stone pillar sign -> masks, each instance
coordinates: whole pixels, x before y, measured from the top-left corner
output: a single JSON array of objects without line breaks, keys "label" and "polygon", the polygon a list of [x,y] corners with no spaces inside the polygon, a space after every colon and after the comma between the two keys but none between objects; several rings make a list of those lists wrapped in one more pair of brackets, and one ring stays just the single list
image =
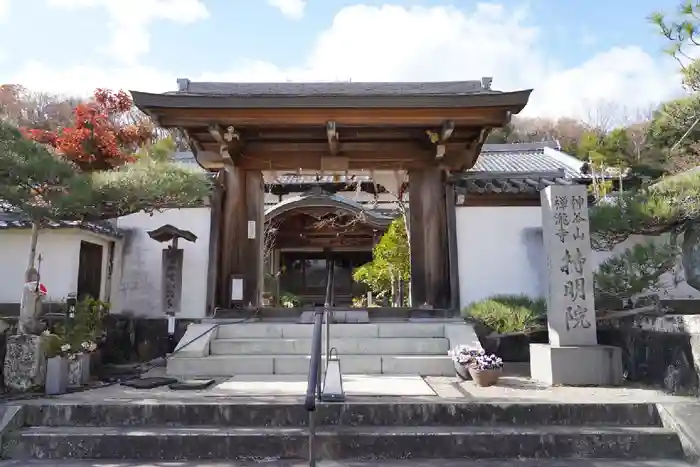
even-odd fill
[{"label": "stone pillar sign", "polygon": [[597,340],[593,280],[593,264],[588,215],[587,188],[583,185],[553,185],[541,191],[541,198],[544,248],[547,258],[547,317],[550,344],[530,344],[531,376],[535,379],[550,384],[577,385],[614,385],[622,383],[622,368],[621,351],[618,347],[599,346]]},{"label": "stone pillar sign", "polygon": [[543,238],[548,268],[548,282],[547,313],[550,343],[554,346],[579,345],[597,345],[594,299],[592,263],[592,251],[589,236],[588,207],[586,187],[582,185],[574,186],[551,186],[541,192],[541,200],[543,219]]}]

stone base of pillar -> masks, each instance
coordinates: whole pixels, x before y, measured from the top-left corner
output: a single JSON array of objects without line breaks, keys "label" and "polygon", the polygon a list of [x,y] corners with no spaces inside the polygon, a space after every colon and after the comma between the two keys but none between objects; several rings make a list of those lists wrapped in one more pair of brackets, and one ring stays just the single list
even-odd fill
[{"label": "stone base of pillar", "polygon": [[623,371],[621,349],[617,347],[596,345],[592,346],[567,346],[555,347],[548,344],[530,344],[530,363],[531,379],[550,385],[587,386],[617,386],[623,384]]}]

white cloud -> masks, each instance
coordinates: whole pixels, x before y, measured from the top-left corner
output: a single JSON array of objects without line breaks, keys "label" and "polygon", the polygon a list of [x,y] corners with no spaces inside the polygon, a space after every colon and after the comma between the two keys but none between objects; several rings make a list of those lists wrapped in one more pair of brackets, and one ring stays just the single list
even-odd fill
[{"label": "white cloud", "polygon": [[150,67],[136,65],[108,68],[102,68],[86,66],[57,69],[49,67],[39,62],[33,61],[25,64],[20,71],[9,79],[3,79],[0,75],[0,82],[21,84],[27,88],[36,91],[55,92],[60,94],[78,96],[89,96],[96,88],[119,89],[134,89],[149,92],[161,92],[176,89],[176,77]]},{"label": "white cloud", "polygon": [[56,8],[77,9],[101,7],[105,9],[109,18],[110,39],[105,51],[119,62],[130,64],[136,64],[139,57],[147,53],[150,47],[150,34],[148,29],[151,23],[156,20],[167,20],[184,24],[194,22],[208,17],[209,13],[204,3],[200,0],[48,0],[48,5]]},{"label": "white cloud", "polygon": [[[353,6],[340,11],[329,28],[320,33],[305,61],[294,68],[281,68],[269,62],[252,60],[221,71],[204,70],[199,76],[187,76],[194,80],[251,81],[309,81],[332,80],[375,81],[464,80],[492,76],[494,89],[513,90],[532,87],[536,89],[524,114],[546,116],[585,116],[595,103],[614,101],[623,107],[634,109],[645,107],[671,97],[681,91],[675,63],[670,59],[652,57],[636,46],[618,47],[597,55],[575,67],[564,67],[543,53],[542,44],[548,40],[538,28],[528,23],[526,11],[509,9],[493,4],[481,4],[470,13],[449,7],[422,8]],[[176,76],[136,64],[111,69],[79,68],[51,70],[38,63],[30,63],[13,79],[31,88],[60,90],[64,92],[89,91],[98,86],[153,91],[174,90]],[[52,0],[50,1],[95,2],[103,0]]]},{"label": "white cloud", "polygon": [[268,0],[268,3],[272,6],[278,9],[287,17],[294,20],[299,20],[304,16],[304,12],[306,4],[306,0]]}]

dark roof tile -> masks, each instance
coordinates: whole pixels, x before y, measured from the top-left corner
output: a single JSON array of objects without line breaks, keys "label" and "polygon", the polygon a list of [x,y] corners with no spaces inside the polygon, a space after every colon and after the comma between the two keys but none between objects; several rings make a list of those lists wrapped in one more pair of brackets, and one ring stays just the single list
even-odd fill
[{"label": "dark roof tile", "polygon": [[424,95],[445,96],[464,95],[494,92],[484,88],[480,80],[445,82],[327,82],[305,83],[294,82],[278,83],[243,83],[221,82],[193,82],[186,80],[179,80],[181,88],[178,94],[210,95],[219,96],[287,96],[291,97],[318,96],[379,96]]},{"label": "dark roof tile", "polygon": [[554,158],[545,154],[544,150],[539,150],[482,152],[478,159],[476,164],[469,172],[546,172],[546,173],[559,171],[563,169],[567,178],[581,178],[583,175],[572,167],[566,165]]},{"label": "dark roof tile", "polygon": [[571,185],[573,181],[561,178],[553,178],[545,177],[540,179],[526,178],[488,179],[466,179],[462,183],[463,190],[470,194],[476,194],[480,195],[489,194],[520,194],[535,195],[540,191],[548,186],[555,185]]},{"label": "dark roof tile", "polygon": [[[117,238],[123,237],[123,233],[108,221],[98,222],[64,221],[49,221],[42,225],[42,228],[55,229],[76,228],[88,231]],[[20,214],[8,212],[0,212],[0,230],[9,229],[30,229],[32,226],[32,222],[24,216]]]}]

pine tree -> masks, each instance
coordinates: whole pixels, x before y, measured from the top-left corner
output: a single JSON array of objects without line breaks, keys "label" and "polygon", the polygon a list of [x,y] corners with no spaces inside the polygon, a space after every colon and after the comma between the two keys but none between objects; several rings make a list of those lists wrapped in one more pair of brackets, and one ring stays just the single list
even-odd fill
[{"label": "pine tree", "polygon": [[155,132],[148,119],[135,116],[131,100],[127,94],[98,90],[93,101],[78,105],[75,110],[72,126],[51,131],[28,129],[18,129],[8,122],[0,121],[0,200],[3,209],[20,213],[31,219],[33,225],[28,270],[34,266],[37,237],[42,223],[48,220],[100,221],[142,211],[149,211],[173,207],[200,206],[210,187],[207,175],[200,170],[182,166],[171,161],[165,154],[171,154],[175,144],[169,139],[154,142]]}]

